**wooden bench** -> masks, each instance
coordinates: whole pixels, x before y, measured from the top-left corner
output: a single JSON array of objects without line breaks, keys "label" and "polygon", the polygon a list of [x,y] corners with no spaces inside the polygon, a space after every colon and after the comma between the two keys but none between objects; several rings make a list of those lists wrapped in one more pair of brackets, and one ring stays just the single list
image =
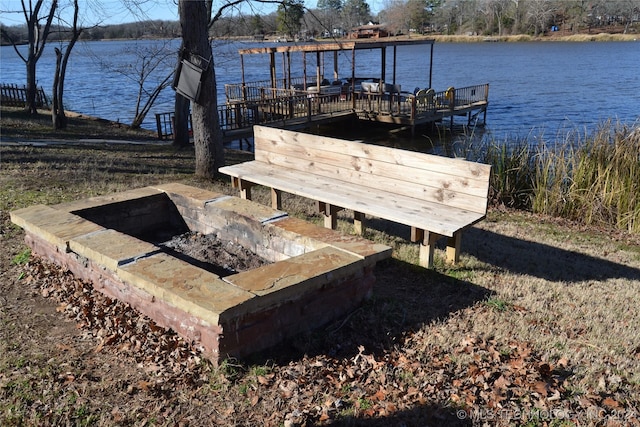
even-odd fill
[{"label": "wooden bench", "polygon": [[360,234],[364,231],[366,215],[394,221],[411,227],[411,242],[420,242],[420,265],[432,269],[435,242],[443,237],[448,238],[446,254],[449,262],[458,262],[462,230],[486,217],[490,169],[489,165],[415,152],[261,126],[254,126],[255,160],[221,168],[220,172],[230,175],[234,187],[239,189],[241,198],[251,199],[251,187],[256,184],[270,187],[273,207],[281,210],[281,193],[286,192],[315,200],[319,211],[325,215],[325,227],[336,229],[336,213],[342,209],[354,210],[354,228]]}]

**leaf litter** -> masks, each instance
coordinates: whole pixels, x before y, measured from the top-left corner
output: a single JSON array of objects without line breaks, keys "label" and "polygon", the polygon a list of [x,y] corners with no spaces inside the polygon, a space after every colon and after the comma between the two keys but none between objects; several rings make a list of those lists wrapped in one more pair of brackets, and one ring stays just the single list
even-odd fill
[{"label": "leaf litter", "polygon": [[[444,348],[426,337],[438,333],[434,324],[407,330],[387,343],[375,342],[376,336],[368,337],[364,326],[373,322],[366,307],[325,328],[327,342],[321,344],[325,351],[314,351],[307,343],[305,352],[293,351],[293,357],[275,353],[270,362],[254,365],[229,359],[216,368],[204,359],[196,344],[186,342],[172,331],[162,328],[127,305],[109,298],[94,290],[91,284],[76,278],[64,269],[34,257],[23,268],[23,282],[42,296],[56,301],[57,311],[66,315],[93,345],[93,356],[105,355],[123,361],[134,374],[127,373],[117,385],[103,385],[108,390],[114,387],[118,390],[111,411],[94,416],[104,424],[173,424],[186,426],[207,425],[272,425],[297,426],[357,424],[378,420],[378,425],[511,425],[515,424],[548,425],[562,421],[577,425],[638,425],[636,402],[626,401],[624,390],[632,386],[614,372],[603,373],[602,388],[577,392],[571,380],[576,368],[565,358],[554,361],[546,360],[527,342],[505,341],[482,335],[466,336],[452,347]],[[60,370],[51,393],[64,394],[98,380],[89,373],[77,370]],[[33,400],[27,409],[46,424],[58,424],[61,419],[52,408]],[[12,386],[0,377],[0,397],[12,399]],[[472,318],[487,306],[478,304],[464,309],[460,315]],[[359,330],[363,344],[353,346],[353,330]],[[148,404],[133,405],[122,396],[133,397]],[[61,342],[62,352],[71,348]]]}]

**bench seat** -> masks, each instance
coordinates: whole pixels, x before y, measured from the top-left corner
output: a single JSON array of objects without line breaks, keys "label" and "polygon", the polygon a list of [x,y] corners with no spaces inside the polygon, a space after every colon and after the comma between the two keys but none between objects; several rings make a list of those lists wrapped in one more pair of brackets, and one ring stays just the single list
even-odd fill
[{"label": "bench seat", "polygon": [[343,208],[354,211],[354,225],[360,235],[364,230],[367,215],[411,226],[411,241],[420,243],[420,265],[432,267],[435,242],[442,237],[447,237],[447,259],[454,263],[458,261],[462,230],[486,217],[488,186],[490,166],[477,163],[356,142],[265,127],[255,126],[254,131],[255,160],[221,168],[220,172],[231,176],[233,186],[239,189],[242,198],[251,199],[251,186],[256,185],[271,187],[272,207],[282,209],[281,193],[285,192],[315,200],[319,211],[324,215],[326,227],[336,229],[336,213]]},{"label": "bench seat", "polygon": [[234,186],[242,188],[241,181],[248,185],[256,184],[277,189],[285,189],[286,192],[353,211],[393,221],[416,228],[429,230],[442,236],[453,237],[455,232],[483,219],[486,215],[458,208],[447,207],[439,204],[385,191],[351,185],[340,180],[298,171],[285,170],[281,167],[255,161],[251,161],[219,169],[223,173],[234,176],[238,180]]}]

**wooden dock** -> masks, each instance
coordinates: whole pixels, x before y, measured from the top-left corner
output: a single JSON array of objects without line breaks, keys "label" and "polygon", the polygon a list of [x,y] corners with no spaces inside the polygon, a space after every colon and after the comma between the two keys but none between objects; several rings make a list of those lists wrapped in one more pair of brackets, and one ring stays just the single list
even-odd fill
[{"label": "wooden dock", "polygon": [[[455,116],[465,116],[469,124],[474,120],[481,125],[485,123],[488,104],[489,84],[483,84],[437,91],[431,88],[434,40],[414,40],[364,41],[355,41],[260,47],[240,50],[242,83],[225,85],[225,103],[218,106],[219,120],[225,142],[252,138],[254,125],[265,125],[294,130],[318,124],[344,120],[351,117],[364,121],[372,121],[411,128],[412,132],[418,127],[430,123],[448,121],[452,128]],[[399,47],[418,44],[429,48],[429,70],[425,74],[426,88],[413,92],[402,91],[400,85],[396,83],[396,52]],[[364,78],[356,76],[356,51],[362,49],[376,49],[380,51],[381,67],[379,76]],[[268,54],[269,62],[268,80],[248,82],[244,79],[244,55]],[[350,76],[339,78],[338,73],[338,52],[350,51],[352,68]],[[172,122],[163,115],[156,115],[159,138],[171,133]],[[304,67],[302,76],[291,76],[291,58],[294,53],[302,56]],[[324,75],[324,55],[333,56],[333,76],[329,76],[331,80]],[[392,76],[387,76],[387,48],[393,48]],[[315,73],[306,71],[307,55],[315,55]],[[279,78],[277,73],[276,54],[282,54],[283,70]]]}]

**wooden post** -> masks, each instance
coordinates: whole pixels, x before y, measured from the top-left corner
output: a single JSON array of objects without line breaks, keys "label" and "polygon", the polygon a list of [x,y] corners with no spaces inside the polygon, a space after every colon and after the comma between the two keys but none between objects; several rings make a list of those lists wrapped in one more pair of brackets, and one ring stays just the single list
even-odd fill
[{"label": "wooden post", "polygon": [[424,231],[424,236],[423,240],[420,244],[419,259],[419,265],[426,268],[431,269],[433,268],[434,258],[434,253],[435,245],[440,236],[437,234],[426,231]]},{"label": "wooden post", "polygon": [[352,69],[351,76],[352,80],[351,91],[352,104],[352,108],[355,109],[356,105],[355,88],[355,77],[356,57],[355,48],[352,48]]},{"label": "wooden post", "polygon": [[430,58],[429,77],[429,88],[432,88],[432,74],[433,56],[433,52],[434,46],[433,42],[430,46]]},{"label": "wooden post", "polygon": [[323,202],[317,201],[316,205],[318,212],[324,215],[324,224],[325,228],[329,228],[335,230],[337,227],[337,213],[343,208]]},{"label": "wooden post", "polygon": [[242,87],[242,94],[243,100],[245,103],[247,99],[246,92],[245,70],[244,68],[244,55],[240,54],[241,69]]},{"label": "wooden post", "polygon": [[381,50],[381,74],[380,83],[384,82],[386,79],[386,47],[382,47]]},{"label": "wooden post", "polygon": [[360,212],[354,211],[354,229],[357,235],[363,235],[366,225],[366,218],[365,214]]},{"label": "wooden post", "polygon": [[277,210],[281,210],[282,208],[282,191],[274,188],[271,188],[271,192],[272,208]]},{"label": "wooden post", "polygon": [[232,177],[231,180],[232,187],[240,190],[240,196],[242,199],[251,200],[251,187],[253,183],[248,182],[236,177]]},{"label": "wooden post", "polygon": [[447,245],[446,253],[447,261],[453,264],[457,264],[459,261],[459,257],[461,245],[461,232],[456,232],[453,237],[448,238]]},{"label": "wooden post", "polygon": [[290,89],[292,85],[291,78],[291,55],[290,51],[287,51],[286,56],[287,54],[287,73],[289,85],[289,87]]},{"label": "wooden post", "polygon": [[[276,73],[275,56],[275,52],[272,50],[270,53],[270,71],[271,87],[274,88],[276,87]],[[275,96],[275,91],[273,95]]]},{"label": "wooden post", "polygon": [[317,52],[316,53],[316,78],[317,96],[320,96],[321,75],[321,56],[319,51]]},{"label": "wooden post", "polygon": [[393,85],[397,84],[396,83],[396,70],[397,52],[397,45],[394,45],[393,48]]}]

